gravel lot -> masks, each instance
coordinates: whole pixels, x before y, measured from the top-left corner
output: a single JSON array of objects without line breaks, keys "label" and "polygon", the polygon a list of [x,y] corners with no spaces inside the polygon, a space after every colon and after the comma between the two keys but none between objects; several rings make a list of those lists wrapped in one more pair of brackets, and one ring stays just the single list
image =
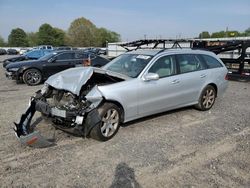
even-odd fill
[{"label": "gravel lot", "polygon": [[[13,121],[18,121],[21,115],[26,109],[29,97],[43,85],[32,87],[21,84],[17,85],[14,81],[5,79],[3,68],[0,64],[0,139],[0,187],[150,187],[250,187],[250,82],[230,82],[229,87],[223,98],[218,98],[212,110],[205,112],[197,111],[191,107],[173,111],[146,118],[124,125],[113,139],[104,143],[93,140],[71,136],[59,130],[55,130],[57,145],[49,148],[37,149],[26,147],[21,147],[14,135],[11,128]],[[42,129],[48,128],[50,133],[55,131],[52,127],[42,121]],[[0,61],[7,56],[1,56]]]}]

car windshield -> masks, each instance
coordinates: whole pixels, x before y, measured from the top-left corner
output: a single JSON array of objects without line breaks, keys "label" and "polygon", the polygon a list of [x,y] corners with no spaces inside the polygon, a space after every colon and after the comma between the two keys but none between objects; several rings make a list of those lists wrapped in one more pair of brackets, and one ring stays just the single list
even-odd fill
[{"label": "car windshield", "polygon": [[27,52],[25,55],[28,57],[35,58],[39,58],[41,56],[41,52],[37,50],[35,50],[33,51]]},{"label": "car windshield", "polygon": [[104,65],[103,69],[108,70],[122,74],[134,78],[138,76],[146,66],[152,58],[152,56],[148,55],[129,54],[123,54],[113,60],[105,66]]},{"label": "car windshield", "polygon": [[45,55],[38,59],[41,60],[48,60],[49,59],[56,54],[58,53],[49,53]]}]

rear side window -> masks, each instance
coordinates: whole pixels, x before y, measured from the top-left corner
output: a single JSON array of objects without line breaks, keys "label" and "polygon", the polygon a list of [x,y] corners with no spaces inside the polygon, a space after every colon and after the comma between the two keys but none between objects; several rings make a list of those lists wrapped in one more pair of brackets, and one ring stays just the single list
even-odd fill
[{"label": "rear side window", "polygon": [[176,56],[179,64],[180,72],[180,73],[184,73],[196,71],[205,69],[205,67],[198,55],[192,54],[179,54]]},{"label": "rear side window", "polygon": [[63,53],[57,56],[57,60],[64,60],[73,59],[73,53]]},{"label": "rear side window", "polygon": [[221,63],[216,59],[215,58],[208,55],[206,55],[202,54],[201,56],[203,57],[209,69],[210,68],[215,68],[222,67]]},{"label": "rear side window", "polygon": [[94,58],[90,55],[92,54],[82,53],[76,53],[75,56],[76,59],[86,59],[90,58],[92,59]]},{"label": "rear side window", "polygon": [[86,54],[79,53],[75,53],[75,59],[82,59],[86,58],[85,55]]}]

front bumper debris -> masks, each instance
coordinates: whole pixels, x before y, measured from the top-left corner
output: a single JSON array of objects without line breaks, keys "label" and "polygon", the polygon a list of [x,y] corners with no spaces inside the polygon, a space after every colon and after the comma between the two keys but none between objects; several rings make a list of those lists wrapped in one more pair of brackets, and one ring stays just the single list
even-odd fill
[{"label": "front bumper debris", "polygon": [[21,144],[22,145],[26,145],[38,148],[42,148],[49,147],[55,145],[55,139],[51,140],[46,138],[41,135],[39,131],[34,131],[34,132],[27,135],[18,137],[16,133],[16,135],[18,139]]},{"label": "front bumper debris", "polygon": [[33,131],[35,127],[35,126],[33,123],[31,126],[31,121],[36,111],[36,103],[34,98],[31,98],[29,107],[28,108],[24,114],[22,114],[21,118],[19,123],[14,123],[15,125],[14,129],[16,137],[17,137],[19,141],[22,145],[26,145],[35,147],[40,148],[47,147],[55,145],[54,139],[52,140],[44,137],[38,132],[40,131]]},{"label": "front bumper debris", "polygon": [[29,106],[26,111],[21,117],[19,123],[14,123],[15,125],[14,130],[17,137],[20,143],[24,145],[41,148],[45,147],[49,147],[55,145],[55,136],[51,139],[46,138],[39,133],[39,131],[35,131],[36,123],[31,124],[31,121],[36,111],[41,112],[44,117],[52,122],[52,125],[59,129],[63,130],[69,133],[80,136],[87,137],[93,127],[98,125],[102,122],[98,112],[96,108],[85,107],[87,109],[81,109],[80,113],[78,112],[59,109],[56,107],[52,107],[48,104],[43,96],[38,92],[35,97],[31,97],[30,101]]}]

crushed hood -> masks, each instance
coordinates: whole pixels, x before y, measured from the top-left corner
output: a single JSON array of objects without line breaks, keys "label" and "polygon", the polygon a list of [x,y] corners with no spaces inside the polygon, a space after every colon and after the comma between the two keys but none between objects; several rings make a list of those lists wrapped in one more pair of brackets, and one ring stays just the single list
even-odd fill
[{"label": "crushed hood", "polygon": [[105,74],[122,79],[126,80],[131,78],[124,75],[117,73],[105,70],[100,68],[90,67],[78,67],[76,68],[72,68],[58,73],[49,77],[46,82],[49,85],[57,89],[62,90],[66,90],[71,92],[74,94],[79,95],[82,87],[89,80],[93,74],[94,73]]}]

